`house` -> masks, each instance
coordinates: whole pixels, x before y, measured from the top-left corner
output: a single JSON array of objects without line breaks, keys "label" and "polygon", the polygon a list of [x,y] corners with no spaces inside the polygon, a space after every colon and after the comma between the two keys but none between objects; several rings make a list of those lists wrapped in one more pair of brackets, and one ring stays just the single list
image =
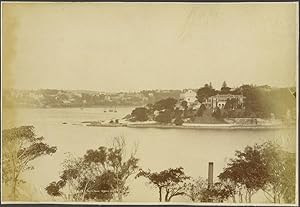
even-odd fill
[{"label": "house", "polygon": [[239,106],[237,105],[243,106],[245,97],[242,95],[224,94],[217,94],[217,95],[209,97],[204,103],[207,108],[211,108],[213,109],[217,107],[221,108],[220,109],[224,108],[228,100],[235,99],[236,101],[236,105],[235,107]]},{"label": "house", "polygon": [[196,101],[197,100],[196,95],[198,94],[194,91],[189,89],[190,90],[185,91],[184,93],[180,94],[180,99],[185,100],[188,104],[189,105],[190,105]]}]

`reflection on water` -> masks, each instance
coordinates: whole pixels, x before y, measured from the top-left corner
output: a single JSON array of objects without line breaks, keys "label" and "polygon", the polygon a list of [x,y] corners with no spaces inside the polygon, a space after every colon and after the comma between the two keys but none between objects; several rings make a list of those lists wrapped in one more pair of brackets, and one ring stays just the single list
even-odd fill
[{"label": "reflection on water", "polygon": [[[130,148],[136,143],[138,143],[138,149],[137,156],[140,160],[140,166],[146,169],[148,168],[154,171],[158,171],[172,167],[182,166],[186,174],[195,177],[201,176],[207,178],[208,162],[214,162],[214,174],[215,178],[219,174],[230,158],[234,156],[235,150],[243,149],[247,145],[252,145],[255,143],[261,143],[267,140],[273,140],[282,146],[287,150],[295,152],[296,146],[296,129],[272,130],[209,130],[165,129],[135,128],[115,127],[111,128],[107,127],[88,127],[81,124],[82,121],[103,120],[115,118],[121,118],[131,112],[132,108],[119,108],[117,113],[104,112],[104,108],[87,108],[83,110],[76,108],[69,108],[67,109],[20,109],[12,116],[10,110],[4,110],[4,128],[9,128],[14,126],[29,125],[34,125],[36,129],[36,133],[45,137],[48,144],[57,146],[59,150],[52,156],[44,157],[34,161],[35,169],[26,175],[26,180],[31,183],[38,192],[35,199],[50,199],[43,190],[48,183],[58,179],[60,168],[66,152],[70,152],[80,156],[84,154],[87,149],[96,148],[101,145],[109,145],[111,137],[118,136],[124,136]],[[134,201],[139,202],[145,201],[154,202],[158,201],[156,189],[152,188],[145,184],[146,180],[140,178],[130,180],[130,193],[125,200],[130,202]],[[259,194],[253,197],[253,202],[265,202],[264,196]],[[171,201],[186,201],[184,198],[176,197]],[[68,124],[61,124],[64,122]]]}]

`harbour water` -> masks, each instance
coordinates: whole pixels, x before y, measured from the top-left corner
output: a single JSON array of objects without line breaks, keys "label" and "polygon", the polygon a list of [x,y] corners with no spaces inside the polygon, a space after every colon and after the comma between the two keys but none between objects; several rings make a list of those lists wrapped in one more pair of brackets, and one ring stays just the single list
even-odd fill
[{"label": "harbour water", "polygon": [[[211,129],[203,130],[183,129],[132,128],[120,127],[88,127],[81,123],[84,121],[98,121],[112,119],[120,119],[131,112],[133,108],[118,108],[116,112],[104,112],[104,108],[65,108],[53,109],[20,109],[12,111],[12,109],[4,109],[3,120],[3,127],[7,128],[24,125],[34,125],[37,135],[45,137],[45,141],[50,145],[58,146],[57,152],[51,156],[40,158],[33,162],[35,169],[29,172],[25,176],[25,180],[31,184],[36,193],[32,197],[33,200],[50,200],[44,189],[50,182],[58,180],[61,169],[61,165],[68,152],[80,157],[89,149],[95,149],[102,145],[108,146],[114,136],[123,136],[126,140],[129,150],[138,145],[138,150],[136,155],[140,160],[139,164],[141,168],[156,171],[182,166],[186,174],[195,178],[200,176],[206,179],[208,172],[208,162],[214,162],[214,180],[225,166],[229,159],[233,157],[235,150],[242,150],[245,146],[266,141],[271,140],[279,144],[286,150],[292,152],[296,152],[296,129],[260,130],[215,130]],[[129,180],[130,194],[123,200],[129,202],[158,202],[158,193],[156,189],[147,184],[145,179],[140,178],[136,179],[132,178]],[[258,194],[253,196],[253,202],[267,202],[263,195]],[[182,197],[174,197],[173,201],[189,201]]]}]

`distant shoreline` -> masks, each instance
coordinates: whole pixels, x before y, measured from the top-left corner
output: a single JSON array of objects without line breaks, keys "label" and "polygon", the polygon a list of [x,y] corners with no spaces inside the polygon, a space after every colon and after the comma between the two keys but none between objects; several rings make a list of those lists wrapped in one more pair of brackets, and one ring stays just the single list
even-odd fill
[{"label": "distant shoreline", "polygon": [[84,123],[89,123],[85,126],[98,127],[118,127],[139,128],[149,128],[170,129],[200,129],[198,130],[204,129],[225,130],[223,129],[230,130],[248,129],[255,130],[263,130],[270,129],[268,130],[295,128],[295,126],[279,125],[248,125],[228,124],[207,124],[191,126],[184,125],[178,126],[174,125],[154,124],[131,124],[133,123],[126,124],[122,123],[116,124],[104,123],[106,124],[94,122],[81,122]]},{"label": "distant shoreline", "polygon": [[278,129],[295,128],[294,127],[286,126],[245,126],[241,125],[233,126],[216,126],[216,124],[211,124],[211,126],[173,126],[155,125],[151,126],[143,125],[145,126],[131,125],[130,125],[126,127],[133,128],[151,128],[170,129],[200,129],[198,130],[205,129],[224,130],[224,129],[229,130],[249,129],[256,130],[265,129],[263,130],[267,129],[271,130]]}]

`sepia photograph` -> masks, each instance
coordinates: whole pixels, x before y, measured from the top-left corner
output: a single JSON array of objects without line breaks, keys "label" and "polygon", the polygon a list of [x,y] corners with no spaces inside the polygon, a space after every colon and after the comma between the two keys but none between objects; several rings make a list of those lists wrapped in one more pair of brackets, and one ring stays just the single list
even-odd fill
[{"label": "sepia photograph", "polygon": [[163,2],[25,2],[3,1],[1,7],[1,203],[8,204],[22,203],[119,205],[136,204],[239,205],[269,205],[298,206],[298,51],[299,47],[298,2],[247,2],[241,3]]}]

